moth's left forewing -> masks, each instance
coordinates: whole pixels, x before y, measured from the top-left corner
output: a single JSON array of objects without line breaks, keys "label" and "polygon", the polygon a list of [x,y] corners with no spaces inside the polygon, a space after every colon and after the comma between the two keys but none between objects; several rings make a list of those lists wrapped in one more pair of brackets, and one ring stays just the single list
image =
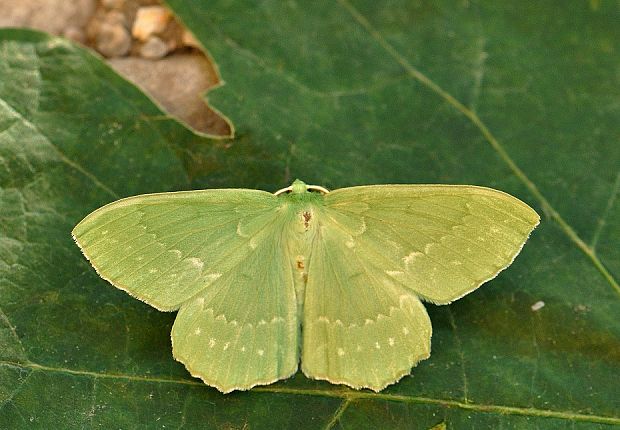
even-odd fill
[{"label": "moth's left forewing", "polygon": [[472,291],[510,265],[539,221],[539,215],[519,199],[497,190],[477,186],[425,185],[380,185],[348,188],[336,190],[325,197],[326,206],[334,211],[359,217],[364,221],[365,230],[357,239],[359,245],[375,256],[374,260],[381,261],[389,275],[425,300],[440,304],[449,303]]}]

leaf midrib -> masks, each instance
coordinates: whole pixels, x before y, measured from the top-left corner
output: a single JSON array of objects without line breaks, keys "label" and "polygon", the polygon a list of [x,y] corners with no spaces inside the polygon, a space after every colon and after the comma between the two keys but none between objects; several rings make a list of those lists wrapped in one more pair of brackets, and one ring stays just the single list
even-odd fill
[{"label": "leaf midrib", "polygon": [[[452,408],[503,415],[515,415],[552,418],[585,422],[620,425],[620,417],[575,413],[568,411],[560,411],[534,408],[489,404],[468,403],[450,399],[439,399],[427,397],[380,393],[327,390],[264,386],[252,388],[252,392],[336,398],[350,401],[365,400],[378,400],[405,403],[420,404],[432,404]],[[93,378],[114,379],[137,382],[161,384],[172,384],[196,386],[207,388],[202,382],[186,379],[178,379],[89,371],[43,365],[31,362],[24,363],[0,360],[0,366],[17,368],[50,373],[58,373]]]}]

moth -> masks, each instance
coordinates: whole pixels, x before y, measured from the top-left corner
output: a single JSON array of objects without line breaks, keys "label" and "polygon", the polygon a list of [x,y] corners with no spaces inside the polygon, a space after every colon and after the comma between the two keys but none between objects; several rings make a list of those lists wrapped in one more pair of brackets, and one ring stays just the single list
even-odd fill
[{"label": "moth", "polygon": [[161,311],[178,311],[171,333],[173,355],[191,374],[224,393],[272,383],[295,374],[301,361],[301,371],[310,378],[379,391],[410,373],[413,366],[430,356],[431,323],[422,301],[445,305],[475,290],[510,265],[539,221],[539,215],[521,200],[497,190],[475,186],[445,185],[372,185],[330,190],[296,180],[292,185],[274,193],[248,189],[214,189],[141,195],[118,200],[92,212],[73,229],[72,236],[99,275],[115,286]]}]

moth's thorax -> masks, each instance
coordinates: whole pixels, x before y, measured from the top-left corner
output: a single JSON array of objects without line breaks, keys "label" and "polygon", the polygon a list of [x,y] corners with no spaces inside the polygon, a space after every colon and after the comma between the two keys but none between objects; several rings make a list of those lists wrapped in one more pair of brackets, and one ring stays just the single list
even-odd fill
[{"label": "moth's thorax", "polygon": [[283,207],[289,214],[290,218],[290,222],[295,232],[303,235],[312,234],[312,230],[316,227],[317,223],[316,216],[318,211],[323,205],[323,195],[320,193],[307,191],[302,193],[290,193],[279,196],[283,203]]}]

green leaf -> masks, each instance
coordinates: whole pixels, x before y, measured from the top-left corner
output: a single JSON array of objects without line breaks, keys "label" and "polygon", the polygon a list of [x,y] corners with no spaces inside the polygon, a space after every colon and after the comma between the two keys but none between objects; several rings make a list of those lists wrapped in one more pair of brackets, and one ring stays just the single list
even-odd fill
[{"label": "green leaf", "polygon": [[[170,1],[171,6],[216,60],[225,85],[208,95],[211,103],[233,121],[238,136],[230,142],[196,136],[160,111],[146,96],[108,69],[100,60],[63,40],[27,31],[0,30],[0,428],[175,428],[429,428],[444,423],[447,428],[597,428],[620,423],[620,406],[616,380],[620,365],[620,274],[618,102],[620,94],[617,24],[620,10],[614,2],[373,2],[202,2]],[[96,275],[70,238],[71,228],[88,212],[116,198],[146,192],[235,186],[276,191],[295,177],[330,188],[373,183],[455,183],[491,186],[519,197],[545,216],[514,265],[488,284],[450,306],[428,306],[433,328],[432,355],[399,383],[379,393],[358,392],[298,376],[275,385],[224,396],[194,379],[172,358],[168,335],[175,315],[156,311],[108,285]],[[540,300],[546,305],[536,312],[530,307]]]}]

